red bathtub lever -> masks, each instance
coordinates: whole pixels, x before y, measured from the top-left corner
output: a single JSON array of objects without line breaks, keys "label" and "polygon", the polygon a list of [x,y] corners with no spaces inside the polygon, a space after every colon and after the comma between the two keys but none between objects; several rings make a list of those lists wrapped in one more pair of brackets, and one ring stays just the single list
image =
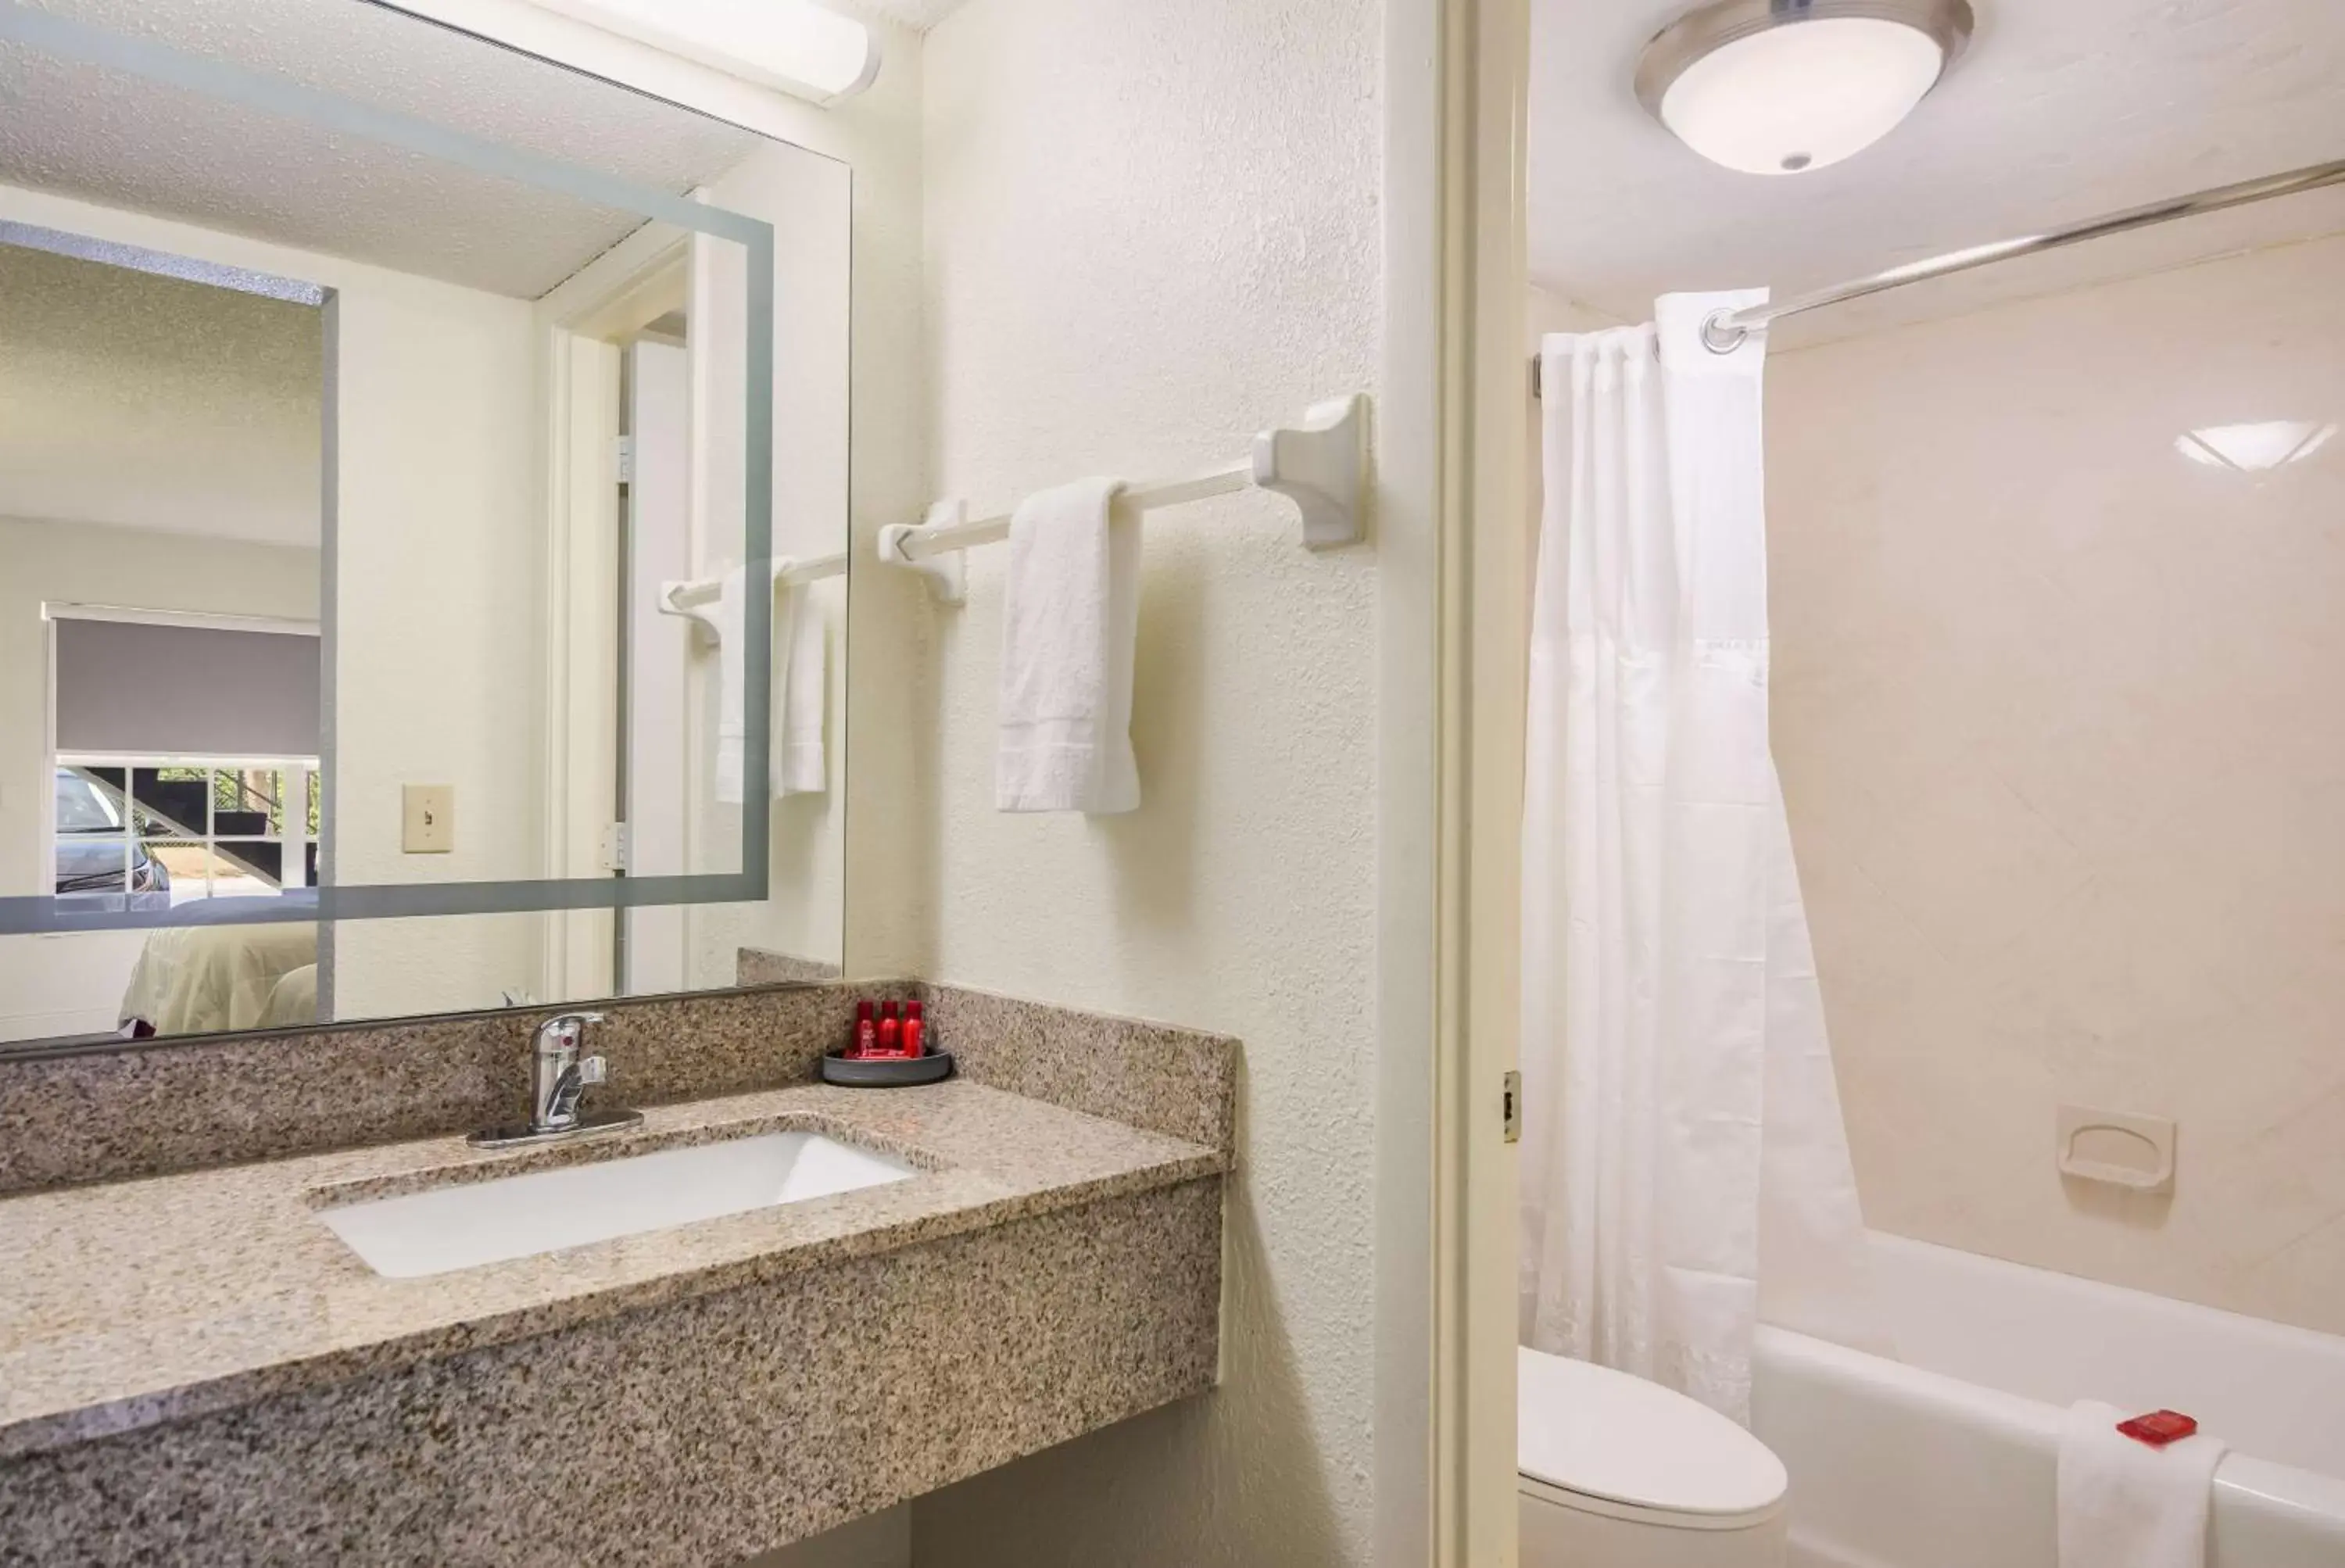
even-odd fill
[{"label": "red bathtub lever", "polygon": [[2117,1423],[2116,1431],[2148,1445],[2160,1448],[2194,1434],[2198,1429],[2198,1422],[2191,1416],[2166,1410],[2160,1410]]}]

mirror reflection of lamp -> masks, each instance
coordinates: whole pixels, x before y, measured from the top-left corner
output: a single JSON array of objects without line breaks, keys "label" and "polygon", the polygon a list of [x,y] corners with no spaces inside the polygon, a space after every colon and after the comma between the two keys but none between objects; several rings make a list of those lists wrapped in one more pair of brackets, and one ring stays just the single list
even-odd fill
[{"label": "mirror reflection of lamp", "polygon": [[2183,455],[2201,464],[2243,473],[2266,473],[2305,460],[2325,446],[2339,430],[2335,422],[2268,421],[2205,427],[2192,430],[2176,438],[2175,446]]},{"label": "mirror reflection of lamp", "polygon": [[529,0],[535,6],[825,106],[864,91],[875,78],[882,59],[876,41],[864,23],[808,0]]}]

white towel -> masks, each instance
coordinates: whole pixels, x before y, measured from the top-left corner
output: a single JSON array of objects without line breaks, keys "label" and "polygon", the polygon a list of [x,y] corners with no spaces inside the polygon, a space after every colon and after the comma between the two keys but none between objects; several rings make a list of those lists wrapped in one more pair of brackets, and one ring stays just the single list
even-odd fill
[{"label": "white towel", "polygon": [[[773,796],[824,792],[827,789],[827,759],[824,739],[827,689],[826,626],[807,586],[790,586],[777,593],[771,627],[772,661],[769,789]],[[735,566],[721,580],[717,609],[720,698],[714,792],[719,803],[742,804],[745,797],[746,568]],[[776,557],[769,568],[775,581],[793,567],[790,561]]]},{"label": "white towel", "polygon": [[2098,1401],[2083,1400],[2069,1409],[2064,1425],[2057,1472],[2058,1568],[2203,1568],[2214,1472],[2227,1449],[2222,1441],[2199,1433],[2157,1449],[2115,1430],[2128,1414]]},{"label": "white towel", "polygon": [[777,796],[825,794],[827,783],[825,730],[827,696],[827,624],[810,585],[795,585],[782,590],[775,625],[775,645],[787,664],[776,686],[779,708],[774,727],[773,779]]},{"label": "white towel", "polygon": [[717,612],[719,673],[719,713],[715,769],[715,797],[720,803],[743,804],[746,731],[744,687],[746,676],[745,631],[746,596],[745,568],[736,566],[721,578]]},{"label": "white towel", "polygon": [[1115,504],[1122,482],[1096,477],[1030,496],[1013,513],[1005,598],[996,778],[998,809],[1015,812],[1079,810],[1097,816],[1132,811],[1140,806],[1140,785],[1129,733],[1138,616],[1141,535],[1137,514]]}]

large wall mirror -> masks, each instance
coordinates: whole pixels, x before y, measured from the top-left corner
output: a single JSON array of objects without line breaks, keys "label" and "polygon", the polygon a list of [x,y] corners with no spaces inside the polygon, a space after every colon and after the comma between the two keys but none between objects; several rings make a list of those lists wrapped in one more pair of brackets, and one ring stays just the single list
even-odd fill
[{"label": "large wall mirror", "polygon": [[692,990],[837,972],[842,961],[850,171],[838,162],[363,0],[0,1],[0,1051]]}]

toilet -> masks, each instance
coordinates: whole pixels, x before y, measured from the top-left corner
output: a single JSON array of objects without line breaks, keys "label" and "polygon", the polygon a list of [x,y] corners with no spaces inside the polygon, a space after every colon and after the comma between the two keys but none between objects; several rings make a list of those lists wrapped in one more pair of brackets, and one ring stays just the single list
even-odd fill
[{"label": "toilet", "polygon": [[1786,1470],[1773,1451],[1735,1422],[1683,1394],[1611,1369],[1522,1349],[1518,1350],[1518,1485],[1521,1568],[1782,1568],[1786,1551]]}]

